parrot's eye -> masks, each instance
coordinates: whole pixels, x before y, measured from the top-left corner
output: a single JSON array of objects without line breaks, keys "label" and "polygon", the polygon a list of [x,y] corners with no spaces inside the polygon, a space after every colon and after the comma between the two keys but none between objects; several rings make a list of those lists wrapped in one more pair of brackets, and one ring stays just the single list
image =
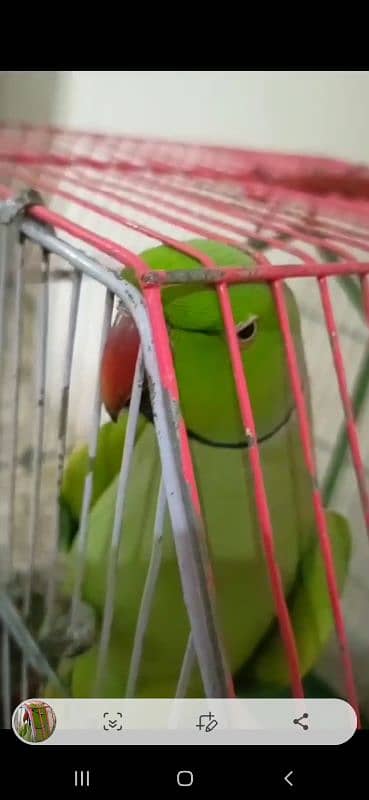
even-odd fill
[{"label": "parrot's eye", "polygon": [[237,326],[237,334],[239,341],[243,344],[249,343],[256,335],[257,327],[257,323],[256,318],[246,323],[242,323]]}]

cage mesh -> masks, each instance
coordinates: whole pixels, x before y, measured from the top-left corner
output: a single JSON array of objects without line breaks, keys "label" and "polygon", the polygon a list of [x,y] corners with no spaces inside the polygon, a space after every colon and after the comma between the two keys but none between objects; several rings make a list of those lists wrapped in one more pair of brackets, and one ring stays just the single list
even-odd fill
[{"label": "cage mesh", "polygon": [[[367,712],[369,705],[367,613],[368,589],[368,472],[369,466],[367,389],[369,378],[368,330],[369,316],[369,170],[330,160],[172,143],[43,128],[1,126],[0,131],[0,201],[31,187],[41,193],[45,205],[36,204],[29,210],[29,218],[52,227],[71,246],[98,260],[109,273],[116,275],[145,248],[161,242],[183,247],[190,237],[211,238],[243,248],[254,256],[260,276],[284,278],[291,286],[299,302],[312,396],[317,476],[324,500],[350,518],[355,542],[349,581],[343,597],[343,612],[360,701]],[[5,269],[1,274],[0,298],[2,358],[1,369],[0,543],[6,564],[7,543],[11,540],[14,571],[46,571],[55,554],[55,512],[60,444],[57,422],[67,362],[61,362],[60,353],[68,349],[68,336],[75,325],[73,358],[70,362],[69,414],[63,456],[79,441],[89,435],[91,418],[80,398],[94,398],[102,329],[109,323],[114,299],[98,281],[76,274],[66,259],[46,253],[26,236],[23,246],[14,247],[13,232],[3,230],[1,242]],[[322,659],[319,669],[336,690],[348,695],[347,669],[342,671],[340,649],[334,636]],[[6,641],[3,645],[3,672],[10,645]],[[218,294],[227,314],[227,293]]]}]

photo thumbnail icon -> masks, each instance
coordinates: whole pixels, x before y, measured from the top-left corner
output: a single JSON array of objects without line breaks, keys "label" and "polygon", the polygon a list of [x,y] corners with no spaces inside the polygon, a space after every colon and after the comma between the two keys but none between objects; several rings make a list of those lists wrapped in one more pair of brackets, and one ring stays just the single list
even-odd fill
[{"label": "photo thumbnail icon", "polygon": [[15,710],[13,715],[12,724],[13,730],[19,738],[28,743],[33,744],[41,743],[50,738],[54,731],[56,726],[56,716],[54,710],[45,701],[36,699],[22,702]]}]

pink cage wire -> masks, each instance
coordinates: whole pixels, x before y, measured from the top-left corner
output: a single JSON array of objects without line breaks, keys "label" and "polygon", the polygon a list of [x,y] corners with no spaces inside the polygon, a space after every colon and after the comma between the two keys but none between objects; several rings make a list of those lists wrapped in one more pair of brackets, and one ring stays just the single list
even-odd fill
[{"label": "pink cage wire", "polygon": [[[165,243],[195,258],[200,265],[192,280],[204,280],[215,285],[221,307],[244,427],[252,445],[249,450],[261,533],[280,629],[288,660],[293,696],[304,697],[295,641],[276,557],[271,523],[250,399],[241,362],[229,294],[229,285],[239,282],[266,282],[271,285],[279,317],[297,412],[305,461],[312,479],[312,500],[341,653],[347,698],[355,709],[360,727],[360,713],[351,654],[337,585],[313,451],[313,437],[299,375],[297,361],[281,284],[286,277],[309,277],[317,282],[345,417],[347,435],[367,530],[369,534],[369,494],[353,406],[347,383],[339,333],[330,292],[330,276],[356,276],[360,283],[364,316],[369,327],[369,260],[360,261],[351,254],[353,246],[369,252],[369,168],[336,160],[161,141],[52,128],[2,125],[0,129],[0,199],[5,200],[27,186],[39,190],[46,199],[46,205],[33,205],[26,210],[30,217],[70,236],[136,271],[143,291],[152,328],[162,384],[175,402],[180,399],[161,301],[161,287],[178,278],[171,273],[151,272],[137,254],[114,240],[98,234],[99,220],[106,218],[117,224],[120,230],[133,229],[158,242]],[[186,232],[241,247],[253,257],[256,267],[247,271],[236,266],[223,271],[207,256],[180,240],[162,233],[160,223],[172,223]],[[185,423],[180,417],[179,434],[182,470],[198,515],[202,514]],[[287,238],[327,249],[336,256],[334,263],[320,263]],[[285,263],[276,267],[258,246],[261,242],[284,252]],[[81,208],[93,213],[97,225],[84,227],[73,219]],[[60,198],[70,203],[68,218],[53,210],[54,200]],[[134,214],[148,211],[158,224],[153,228],[142,224]],[[130,215],[109,209],[107,201],[130,208]],[[220,234],[215,231],[218,213],[228,215]],[[245,246],[245,229],[255,230]],[[153,205],[162,192],[160,209]],[[191,202],[197,202],[197,211],[191,211]],[[299,259],[299,265],[288,260],[292,256]]]}]

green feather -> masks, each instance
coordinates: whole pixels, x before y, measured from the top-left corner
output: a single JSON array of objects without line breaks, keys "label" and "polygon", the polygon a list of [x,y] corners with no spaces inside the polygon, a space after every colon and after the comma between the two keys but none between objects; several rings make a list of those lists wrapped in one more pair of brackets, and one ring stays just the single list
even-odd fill
[{"label": "green feather", "polygon": [[[258,521],[249,451],[232,446],[246,441],[229,356],[219,302],[215,287],[186,284],[162,289],[163,305],[177,377],[181,407],[188,430],[212,444],[204,444],[190,436],[190,445],[208,538],[215,579],[218,612],[233,674],[249,666],[249,679],[261,687],[272,684],[282,691],[288,677],[276,628],[275,609]],[[229,291],[236,325],[257,318],[256,337],[240,351],[255,418],[257,436],[267,438],[259,447],[279,569],[294,622],[305,675],[314,665],[333,628],[324,581],[315,556],[317,536],[311,491],[311,480],[304,459],[280,329],[270,286],[245,284],[231,287]],[[117,563],[118,587],[113,622],[113,636],[101,696],[124,696],[139,608],[150,559],[161,468],[155,429],[143,419],[135,445],[124,506],[121,549]],[[136,694],[142,697],[173,697],[190,629],[182,592],[169,516],[167,514],[162,536],[163,557],[154,604],[149,622]],[[83,599],[93,606],[101,621],[106,594],[106,575],[127,413],[123,413],[115,440],[112,428],[101,429],[96,462],[93,505],[90,511]],[[62,497],[76,516],[80,514],[84,478],[88,467],[87,450],[77,452],[67,467]],[[178,270],[199,268],[199,262],[163,245],[140,254],[151,269]],[[92,691],[98,645],[73,661],[71,684],[74,696],[87,696]],[[222,267],[252,266],[249,256],[224,244],[193,239],[189,244],[200,249]],[[298,309],[291,290],[283,288],[300,367],[307,407],[310,412],[310,397]],[[70,591],[75,575],[76,537],[69,552],[66,591]],[[202,696],[201,676],[196,668],[189,687],[189,695]],[[342,586],[349,554],[346,549],[341,569]]]},{"label": "green feather", "polygon": [[[63,474],[63,478],[59,501],[60,513],[60,546],[68,550],[78,531],[79,521],[82,508],[85,480],[91,470],[93,478],[93,484],[91,504],[91,509],[119,472],[121,465],[127,417],[122,416],[117,423],[107,422],[101,427],[99,431],[95,458],[91,461],[87,445],[74,448],[68,460]],[[145,421],[140,418],[136,432],[136,440],[144,428]]]}]

